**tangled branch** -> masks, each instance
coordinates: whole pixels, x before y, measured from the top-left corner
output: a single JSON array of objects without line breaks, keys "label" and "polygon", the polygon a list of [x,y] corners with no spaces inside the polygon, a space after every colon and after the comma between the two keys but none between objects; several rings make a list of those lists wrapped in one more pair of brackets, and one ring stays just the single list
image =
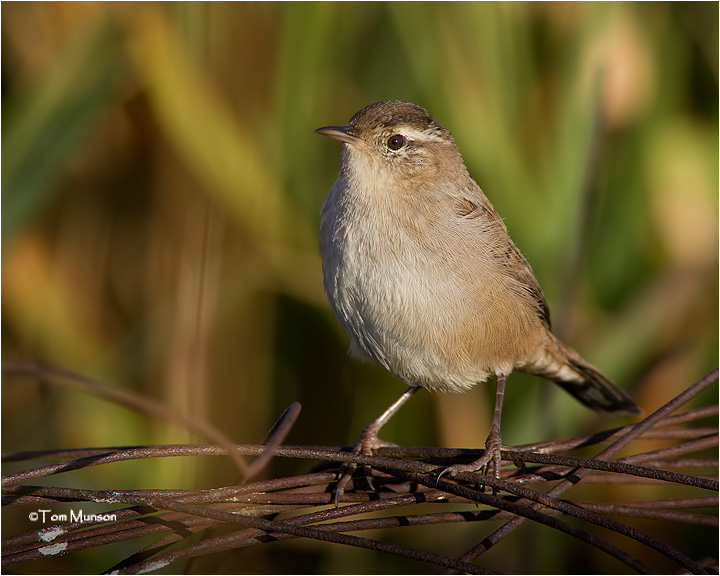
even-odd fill
[{"label": "tangled branch", "polygon": [[[717,509],[718,480],[702,472],[718,470],[716,458],[696,454],[718,445],[718,427],[699,425],[705,419],[718,417],[718,405],[677,412],[681,406],[718,379],[715,369],[639,423],[582,437],[537,443],[502,452],[505,465],[500,479],[467,472],[454,479],[438,479],[438,473],[448,465],[477,459],[482,450],[387,447],[370,456],[355,454],[342,447],[282,446],[283,440],[297,418],[301,407],[293,403],[277,422],[263,445],[193,445],[149,446],[9,453],[3,456],[3,463],[52,459],[52,463],[2,475],[3,505],[46,505],[59,502],[89,502],[109,504],[113,519],[71,521],[3,538],[2,567],[28,563],[46,557],[159,534],[160,539],[108,568],[109,572],[130,574],[156,570],[169,564],[214,553],[290,539],[307,539],[372,550],[443,567],[447,572],[491,573],[477,563],[480,557],[528,520],[558,531],[606,553],[640,574],[653,572],[635,552],[638,543],[683,570],[698,574],[716,573],[717,561],[711,566],[619,518],[690,524],[712,530],[711,541],[717,538],[718,516],[693,510]],[[33,484],[41,480],[96,466],[106,466],[127,460],[204,456],[226,457],[232,452],[235,462],[241,461],[247,478],[257,474],[274,457],[321,462],[311,473],[203,490],[94,490]],[[363,530],[457,523],[482,523],[491,520],[505,522],[458,558],[352,534]],[[677,497],[651,501],[602,502],[560,498],[580,482],[589,486],[610,483],[659,484],[677,490]],[[337,466],[350,461],[361,467],[346,490],[338,507],[332,507]],[[620,450],[650,438],[676,442],[670,446],[613,459]],[[578,448],[588,449],[604,444],[592,459],[566,454]],[[625,546],[602,531],[623,535]],[[211,530],[219,525],[232,528],[220,535]],[[433,512],[416,509],[420,504],[432,506]],[[467,504],[462,510],[447,505]]]}]

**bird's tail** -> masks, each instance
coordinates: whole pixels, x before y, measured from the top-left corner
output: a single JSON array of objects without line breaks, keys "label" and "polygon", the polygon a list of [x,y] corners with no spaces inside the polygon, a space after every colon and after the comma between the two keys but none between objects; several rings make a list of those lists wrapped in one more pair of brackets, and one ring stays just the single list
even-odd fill
[{"label": "bird's tail", "polygon": [[606,412],[625,412],[639,415],[641,411],[632,398],[585,360],[574,350],[553,337],[546,348],[546,353],[543,358],[521,369],[528,372],[542,376],[556,383],[585,405],[594,410]]}]

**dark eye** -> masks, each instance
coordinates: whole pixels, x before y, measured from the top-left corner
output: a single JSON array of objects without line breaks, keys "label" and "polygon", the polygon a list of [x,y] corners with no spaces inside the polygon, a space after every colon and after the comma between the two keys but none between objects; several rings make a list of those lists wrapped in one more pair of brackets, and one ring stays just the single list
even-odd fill
[{"label": "dark eye", "polygon": [[388,139],[387,145],[390,150],[398,150],[406,144],[406,140],[403,136],[399,134],[395,134]]}]

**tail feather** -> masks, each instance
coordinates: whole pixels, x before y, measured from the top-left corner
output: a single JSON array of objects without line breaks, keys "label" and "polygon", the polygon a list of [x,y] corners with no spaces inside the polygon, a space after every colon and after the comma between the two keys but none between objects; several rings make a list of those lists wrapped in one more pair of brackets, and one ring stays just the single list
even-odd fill
[{"label": "tail feather", "polygon": [[584,381],[580,383],[572,381],[555,381],[559,385],[588,407],[598,411],[613,412],[625,412],[635,414],[640,414],[641,410],[628,394],[621,389],[591,365],[581,358],[579,363],[575,358],[569,358],[571,366],[585,377]]},{"label": "tail feather", "polygon": [[635,414],[640,414],[641,410],[630,396],[579,355],[576,351],[555,340],[556,347],[550,346],[556,350],[547,350],[550,362],[545,362],[543,366],[534,365],[532,372],[542,376],[556,383],[586,406],[596,411],[609,412],[623,412]]}]

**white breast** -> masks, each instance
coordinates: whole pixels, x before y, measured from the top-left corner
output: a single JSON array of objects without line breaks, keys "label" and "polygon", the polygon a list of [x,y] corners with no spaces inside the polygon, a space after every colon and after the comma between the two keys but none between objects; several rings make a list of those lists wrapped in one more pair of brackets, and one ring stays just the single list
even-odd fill
[{"label": "white breast", "polygon": [[407,222],[397,211],[397,199],[391,204],[375,190],[365,190],[360,194],[348,194],[345,178],[342,172],[323,206],[321,224],[321,250],[325,288],[335,315],[352,340],[351,351],[357,355],[372,358],[406,383],[439,389],[464,389],[486,379],[490,370],[467,355],[462,346],[455,345],[463,328],[460,317],[467,314],[467,289],[462,279],[452,272],[452,263],[447,268],[438,265],[437,255],[431,255],[422,221]]}]

